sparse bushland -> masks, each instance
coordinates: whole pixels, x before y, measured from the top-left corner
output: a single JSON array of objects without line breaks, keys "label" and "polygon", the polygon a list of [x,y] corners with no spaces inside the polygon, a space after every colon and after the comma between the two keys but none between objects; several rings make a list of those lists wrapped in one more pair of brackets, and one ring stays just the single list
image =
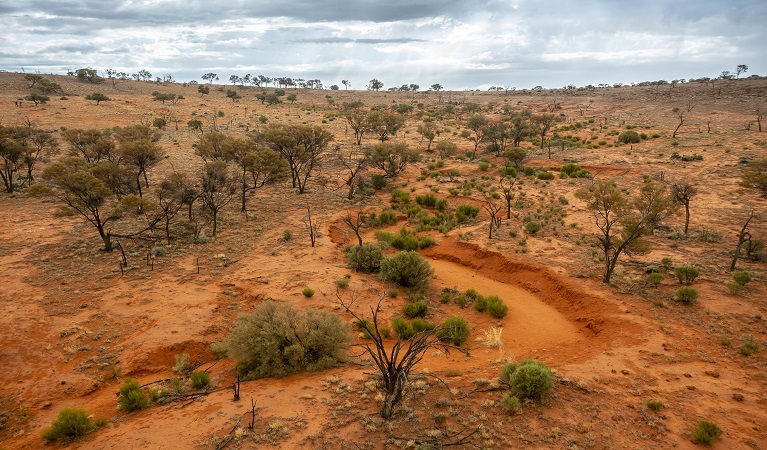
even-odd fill
[{"label": "sparse bushland", "polygon": [[384,259],[383,251],[378,243],[366,242],[360,247],[357,245],[351,245],[346,248],[347,264],[355,269],[365,273],[378,273],[381,269],[381,265]]},{"label": "sparse bushland", "polygon": [[521,403],[518,397],[514,396],[507,392],[503,394],[500,401],[501,405],[507,413],[512,414],[516,413],[519,409],[521,407]]},{"label": "sparse bushland", "polygon": [[695,267],[691,266],[679,266],[674,269],[674,272],[680,284],[686,285],[688,286],[693,284],[695,280],[699,275],[699,271]]},{"label": "sparse bushland", "polygon": [[446,319],[440,326],[437,332],[437,336],[440,340],[451,343],[452,345],[459,346],[463,344],[467,340],[470,333],[468,323],[464,318],[453,316]]},{"label": "sparse bushland", "polygon": [[203,389],[207,387],[210,383],[210,377],[208,373],[204,371],[195,371],[190,374],[190,378],[191,384],[194,389]]},{"label": "sparse bushland", "polygon": [[698,295],[698,290],[690,286],[680,286],[675,292],[674,296],[675,300],[681,303],[686,304],[691,304],[697,299]]},{"label": "sparse bushland", "polygon": [[301,312],[290,306],[270,301],[265,301],[257,306],[253,313],[242,315],[235,326],[231,329],[227,338],[219,347],[225,349],[227,355],[236,360],[238,373],[247,378],[278,377],[304,370],[313,371],[326,369],[334,366],[344,359],[352,336],[350,331],[336,315],[311,309]]}]

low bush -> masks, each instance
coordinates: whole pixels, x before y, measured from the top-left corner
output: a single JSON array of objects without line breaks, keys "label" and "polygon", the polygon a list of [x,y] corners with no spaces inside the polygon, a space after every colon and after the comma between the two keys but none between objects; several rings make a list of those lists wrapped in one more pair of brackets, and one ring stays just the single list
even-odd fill
[{"label": "low bush", "polygon": [[618,137],[617,142],[626,144],[637,143],[641,142],[641,138],[639,134],[635,131],[623,131]]},{"label": "low bush", "polygon": [[468,221],[468,220],[476,218],[479,212],[479,208],[469,205],[463,204],[458,206],[455,215],[458,223],[463,223]]},{"label": "low bush", "polygon": [[500,380],[505,383],[510,385],[511,381],[511,376],[519,365],[515,362],[511,362],[503,366],[500,377]]},{"label": "low bush", "polygon": [[42,438],[47,441],[70,441],[88,434],[96,429],[96,425],[92,421],[88,412],[83,409],[77,408],[63,408],[58,414],[52,425],[43,432]]},{"label": "low bush", "polygon": [[123,384],[119,389],[120,396],[118,402],[119,409],[130,412],[141,410],[149,405],[149,399],[146,393],[137,380],[130,378],[126,378]]},{"label": "low bush", "polygon": [[646,402],[646,406],[651,410],[656,412],[664,408],[666,406],[660,401],[654,400],[650,400]]},{"label": "low bush", "polygon": [[530,222],[525,223],[525,229],[528,233],[533,235],[540,231],[542,227],[540,223],[532,221],[528,221]]},{"label": "low bush", "polygon": [[395,317],[392,321],[392,329],[397,337],[402,340],[406,340],[411,338],[415,336],[416,332],[413,328],[412,324],[407,321],[401,317]]},{"label": "low bush", "polygon": [[504,393],[500,401],[501,405],[507,413],[512,414],[516,413],[520,409],[521,405],[519,398],[508,393]]},{"label": "low bush", "polygon": [[746,287],[744,286],[752,280],[752,274],[747,271],[735,271],[732,275],[734,281],[741,286]]},{"label": "low bush", "polygon": [[153,247],[151,250],[151,254],[154,256],[165,256],[167,253],[166,247],[159,246],[157,247]]},{"label": "low bush", "polygon": [[436,196],[432,194],[425,194],[416,196],[416,203],[421,206],[433,208],[436,206],[438,200]]},{"label": "low bush", "polygon": [[373,226],[388,226],[396,224],[398,220],[395,212],[391,210],[383,210],[378,216],[373,219]]},{"label": "low bush", "polygon": [[410,324],[412,328],[415,333],[420,333],[426,331],[432,330],[436,328],[436,324],[419,318],[414,318]]},{"label": "low bush", "polygon": [[430,265],[417,253],[413,251],[401,251],[388,258],[384,258],[381,264],[381,275],[385,280],[390,281],[404,287],[414,288],[423,286],[427,284],[429,279],[434,272]]},{"label": "low bush", "polygon": [[202,389],[208,386],[210,382],[210,377],[208,373],[204,371],[195,371],[190,374],[190,378],[191,384],[194,389]]},{"label": "low bush", "polygon": [[473,305],[474,309],[479,312],[485,312],[487,309],[487,301],[484,296],[479,296],[474,300]]},{"label": "low bush", "polygon": [[279,304],[273,301],[265,301],[257,306],[253,313],[241,316],[222,345],[226,349],[227,355],[237,361],[236,368],[239,374],[247,378],[278,377],[304,370],[312,371],[325,369],[334,366],[343,359],[352,337],[351,332],[337,315],[309,308],[302,312],[289,305]]},{"label": "low bush", "polygon": [[722,430],[713,422],[703,420],[699,422],[698,426],[696,428],[692,433],[693,442],[697,444],[709,446],[721,436]]},{"label": "low bush", "polygon": [[284,241],[288,241],[293,238],[292,237],[293,235],[292,230],[288,229],[284,229],[283,231],[282,238]]},{"label": "low bush", "polygon": [[486,298],[487,304],[486,308],[488,313],[493,317],[498,319],[502,318],[506,316],[508,312],[508,306],[497,296],[493,295]]},{"label": "low bush", "polygon": [[345,277],[338,279],[335,282],[337,288],[341,289],[345,289],[348,287],[349,283],[349,278]]},{"label": "low bush", "polygon": [[674,296],[677,301],[684,304],[691,304],[696,300],[698,296],[698,292],[695,288],[688,286],[680,286],[675,292]]},{"label": "low bush", "polygon": [[553,180],[555,177],[553,173],[546,171],[542,171],[537,174],[537,178],[541,180]]},{"label": "low bush", "polygon": [[695,267],[691,266],[679,266],[674,269],[674,272],[678,279],[680,284],[689,285],[693,284],[694,280],[699,276],[699,271]]},{"label": "low bush", "polygon": [[403,314],[409,318],[424,317],[428,310],[428,306],[425,302],[419,301],[420,302],[411,303],[407,305],[403,308]]},{"label": "low bush", "polygon": [[437,332],[437,336],[440,340],[448,342],[454,345],[459,346],[468,339],[469,333],[469,329],[467,321],[461,317],[452,316],[444,321]]},{"label": "low bush", "polygon": [[310,298],[314,295],[315,291],[312,289],[307,287],[302,290],[302,293],[305,297]]},{"label": "low bush", "polygon": [[375,273],[380,271],[381,265],[384,258],[383,252],[379,244],[369,242],[363,244],[361,248],[358,249],[359,245],[352,245],[347,247],[346,252],[348,265],[362,272],[369,273]]},{"label": "low bush", "polygon": [[740,354],[745,356],[749,356],[759,351],[759,346],[752,340],[748,340],[742,344],[739,350]]},{"label": "low bush", "polygon": [[513,391],[521,398],[535,399],[539,399],[549,390],[553,387],[553,376],[549,370],[543,363],[527,359],[525,359],[509,377],[509,383]]}]

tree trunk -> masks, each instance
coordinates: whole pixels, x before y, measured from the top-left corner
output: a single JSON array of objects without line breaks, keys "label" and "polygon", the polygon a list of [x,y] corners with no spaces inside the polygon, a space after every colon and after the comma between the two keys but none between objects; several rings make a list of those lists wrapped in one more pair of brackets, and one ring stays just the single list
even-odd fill
[{"label": "tree trunk", "polygon": [[212,235],[215,239],[216,235],[217,229],[217,210],[214,209],[212,212],[213,218],[213,222]]},{"label": "tree trunk", "polygon": [[685,208],[685,221],[684,234],[687,235],[688,233],[689,223],[690,217],[689,202],[685,202],[684,204]]},{"label": "tree trunk", "polygon": [[109,233],[105,232],[103,225],[99,225],[98,224],[97,229],[104,243],[104,246],[103,251],[110,252],[113,250],[113,246],[111,241],[111,237]]}]

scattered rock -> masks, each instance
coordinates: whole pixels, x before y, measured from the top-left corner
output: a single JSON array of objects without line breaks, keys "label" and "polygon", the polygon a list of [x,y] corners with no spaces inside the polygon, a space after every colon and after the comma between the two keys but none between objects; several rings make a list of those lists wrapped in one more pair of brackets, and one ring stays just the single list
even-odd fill
[{"label": "scattered rock", "polygon": [[689,386],[686,386],[688,390],[696,390],[696,387],[692,385],[687,385]]},{"label": "scattered rock", "polygon": [[688,373],[686,373],[685,372],[684,377],[688,378],[692,378],[692,375]]},{"label": "scattered rock", "polygon": [[717,371],[705,371],[705,374],[714,378],[719,378],[720,376],[719,372]]},{"label": "scattered rock", "polygon": [[629,375],[630,372],[628,370],[624,369],[620,372],[624,375]]},{"label": "scattered rock", "polygon": [[744,401],[744,397],[743,395],[738,393],[734,393],[732,396],[732,397],[735,401],[742,402]]}]

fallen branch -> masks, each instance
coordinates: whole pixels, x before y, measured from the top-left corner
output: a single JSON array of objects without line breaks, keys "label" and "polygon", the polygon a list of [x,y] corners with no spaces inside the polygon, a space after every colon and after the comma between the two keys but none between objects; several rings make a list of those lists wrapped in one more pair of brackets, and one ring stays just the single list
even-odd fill
[{"label": "fallen branch", "polygon": [[220,442],[216,445],[215,450],[221,450],[225,448],[235,437],[233,434],[234,432],[240,424],[242,417],[242,415],[237,421],[229,432],[224,436]]}]

